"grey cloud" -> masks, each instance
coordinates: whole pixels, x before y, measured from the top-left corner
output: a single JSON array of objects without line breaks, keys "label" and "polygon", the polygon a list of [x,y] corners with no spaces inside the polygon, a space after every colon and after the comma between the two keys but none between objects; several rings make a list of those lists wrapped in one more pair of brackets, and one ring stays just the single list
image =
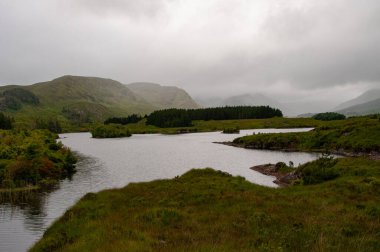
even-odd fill
[{"label": "grey cloud", "polygon": [[[280,93],[295,100],[301,100],[303,93],[318,94],[329,88],[339,100],[346,99],[358,90],[379,86],[380,80],[380,31],[380,2],[375,0],[357,1],[353,0],[297,1],[279,1],[269,0],[243,1],[189,0],[185,1],[161,0],[124,1],[120,0],[103,1],[99,0],[71,0],[67,1],[45,0],[31,1],[5,0],[0,2],[0,57],[0,83],[30,83],[51,79],[64,74],[90,75],[112,78],[126,83],[136,81],[149,81],[181,86],[195,95],[202,96],[217,94],[221,96],[240,93],[267,92]],[[292,94],[301,94],[298,98]]]},{"label": "grey cloud", "polygon": [[106,0],[108,1],[100,0],[70,0],[70,5],[73,5],[75,9],[94,14],[99,16],[118,15],[123,15],[128,16],[133,18],[144,17],[155,17],[157,13],[164,9],[165,5],[165,0],[137,0],[139,1],[131,0]]},{"label": "grey cloud", "polygon": [[380,31],[377,27],[380,8],[380,3],[374,2],[365,8],[360,9],[358,4],[348,5],[343,8],[330,9],[324,16],[325,9],[320,10],[316,13],[285,12],[268,20],[263,29],[263,34],[270,38],[270,43],[275,43],[273,51],[262,53],[259,47],[252,54],[247,47],[245,52],[231,52],[221,61],[202,72],[201,76],[207,74],[212,76],[214,82],[219,83],[224,81],[249,83],[253,85],[270,85],[282,80],[291,83],[299,88],[312,88],[328,87],[358,82],[369,82],[380,81],[380,46]]}]

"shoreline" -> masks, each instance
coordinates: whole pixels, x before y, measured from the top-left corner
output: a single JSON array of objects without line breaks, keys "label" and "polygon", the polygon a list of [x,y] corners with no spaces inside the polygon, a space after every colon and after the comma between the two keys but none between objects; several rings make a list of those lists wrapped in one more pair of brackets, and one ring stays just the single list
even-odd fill
[{"label": "shoreline", "polygon": [[14,193],[21,192],[36,191],[40,189],[41,189],[41,187],[36,185],[36,186],[17,187],[13,188],[0,188],[0,194],[5,193]]},{"label": "shoreline", "polygon": [[[318,149],[306,150],[302,150],[294,148],[272,148],[266,149],[260,148],[256,148],[253,146],[241,144],[238,144],[228,141],[224,142],[213,142],[213,143],[226,145],[229,146],[240,148],[259,150],[277,151],[290,152],[296,152],[317,153],[325,153],[326,151],[327,150]],[[380,160],[380,152],[372,152],[368,153],[364,152],[354,152],[346,151],[340,150],[342,151],[333,150],[335,151],[329,151],[330,154],[334,155],[338,155],[344,157],[363,157],[363,156],[371,158],[373,160]]]},{"label": "shoreline", "polygon": [[270,164],[255,165],[257,166],[250,167],[250,169],[258,172],[264,175],[271,176],[275,177],[276,179],[272,182],[276,184],[281,188],[286,187],[291,185],[292,182],[300,178],[295,173],[296,169],[294,167],[294,171],[288,172],[279,172],[275,164],[272,164],[268,163]]}]

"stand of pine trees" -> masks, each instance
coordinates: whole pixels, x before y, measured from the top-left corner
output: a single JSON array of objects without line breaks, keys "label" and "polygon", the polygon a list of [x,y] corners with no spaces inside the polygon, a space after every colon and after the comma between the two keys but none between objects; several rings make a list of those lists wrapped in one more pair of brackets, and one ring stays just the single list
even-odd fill
[{"label": "stand of pine trees", "polygon": [[13,119],[11,117],[7,116],[2,113],[0,113],[0,129],[12,129],[12,127]]},{"label": "stand of pine trees", "polygon": [[192,120],[221,120],[244,119],[259,119],[277,117],[281,117],[283,116],[282,112],[278,109],[272,108],[268,106],[238,106],[230,107],[225,107],[208,108],[196,109],[168,109],[156,111],[150,114],[147,118],[146,124],[153,125],[160,127],[186,127],[192,125]]},{"label": "stand of pine trees", "polygon": [[119,124],[124,125],[132,123],[136,123],[140,121],[142,118],[141,116],[136,114],[133,114],[127,117],[115,117],[109,118],[106,120],[104,122],[105,125],[110,124]]}]

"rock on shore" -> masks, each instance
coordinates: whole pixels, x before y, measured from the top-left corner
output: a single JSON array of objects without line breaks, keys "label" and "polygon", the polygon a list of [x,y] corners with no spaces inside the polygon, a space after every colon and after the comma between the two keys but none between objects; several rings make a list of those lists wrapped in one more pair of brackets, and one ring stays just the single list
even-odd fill
[{"label": "rock on shore", "polygon": [[290,172],[283,172],[279,171],[280,167],[279,165],[273,164],[264,164],[262,165],[254,166],[249,169],[259,172],[265,175],[272,176],[276,177],[276,180],[272,181],[282,187],[288,186],[289,185],[294,181],[299,179],[299,177],[295,172],[295,170]]}]

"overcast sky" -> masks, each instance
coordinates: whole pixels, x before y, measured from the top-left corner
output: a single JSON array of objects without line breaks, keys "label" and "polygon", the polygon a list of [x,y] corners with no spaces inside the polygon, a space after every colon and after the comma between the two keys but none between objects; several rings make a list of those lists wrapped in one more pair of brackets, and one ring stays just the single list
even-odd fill
[{"label": "overcast sky", "polygon": [[358,95],[367,89],[380,87],[380,0],[320,0],[316,1],[284,0],[86,0],[0,0],[0,84],[29,84],[52,79],[66,74],[105,77],[128,83],[138,81],[146,81],[182,87],[195,97],[220,96],[260,92],[271,95],[283,102],[298,102],[302,104],[317,105],[325,109]]}]

